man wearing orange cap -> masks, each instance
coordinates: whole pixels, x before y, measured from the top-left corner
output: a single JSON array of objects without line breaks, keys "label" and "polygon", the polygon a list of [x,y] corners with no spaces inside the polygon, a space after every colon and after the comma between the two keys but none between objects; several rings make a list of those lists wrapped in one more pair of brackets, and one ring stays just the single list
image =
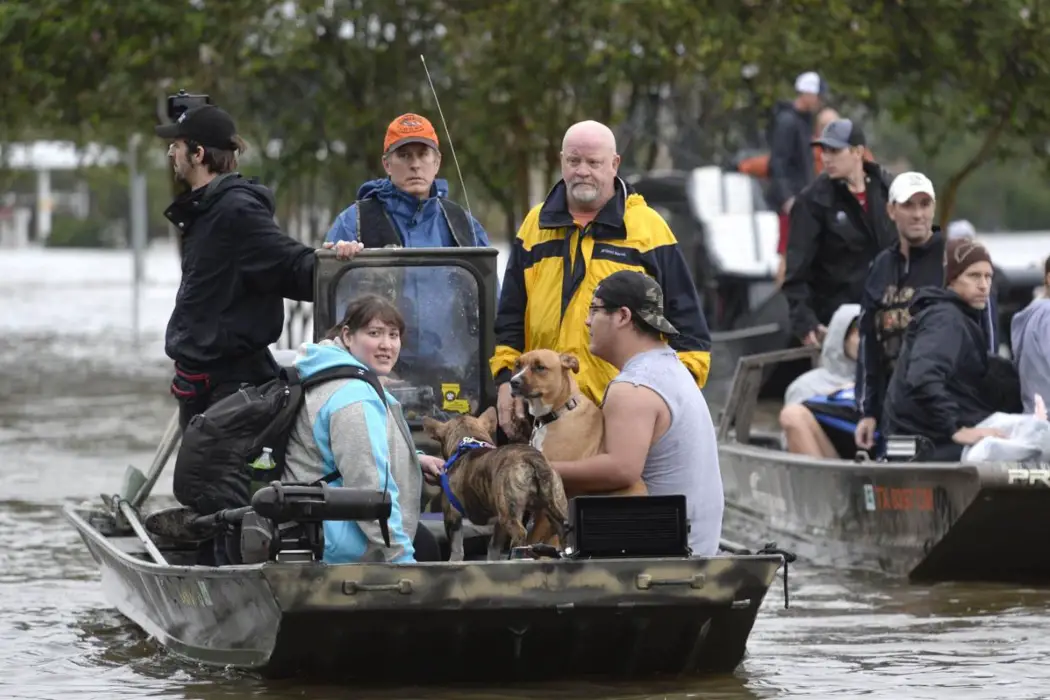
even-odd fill
[{"label": "man wearing orange cap", "polygon": [[387,128],[382,159],[387,178],[368,181],[359,188],[356,201],[338,215],[326,237],[327,242],[360,240],[366,248],[391,246],[422,247],[490,246],[487,234],[480,224],[461,207],[448,199],[448,182],[437,177],[441,161],[438,138],[430,121],[420,115],[409,113],[397,117]]},{"label": "man wearing orange cap", "polygon": [[[436,178],[441,162],[438,137],[429,119],[409,112],[394,119],[387,128],[383,146],[382,162],[388,177],[365,182],[358,190],[357,200],[339,214],[326,236],[326,242],[359,241],[366,248],[401,247],[411,248],[490,247],[486,231],[466,210],[448,199],[448,181]],[[419,367],[419,377],[440,372],[443,382],[479,375],[476,340],[472,340],[477,318],[476,291],[466,288],[465,280],[445,266],[406,269],[397,273],[399,289],[390,290],[407,322],[397,374],[402,377]],[[336,305],[342,308],[349,299],[339,298]],[[358,293],[361,288],[344,290],[348,295]]]}]

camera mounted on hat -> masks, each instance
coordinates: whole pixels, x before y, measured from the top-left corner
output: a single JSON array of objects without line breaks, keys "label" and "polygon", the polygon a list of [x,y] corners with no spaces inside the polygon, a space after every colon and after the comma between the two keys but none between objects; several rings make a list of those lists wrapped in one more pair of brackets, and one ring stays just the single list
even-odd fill
[{"label": "camera mounted on hat", "polygon": [[167,116],[173,122],[177,121],[180,116],[188,110],[199,107],[212,104],[210,95],[206,94],[188,94],[184,88],[176,94],[167,96]]}]

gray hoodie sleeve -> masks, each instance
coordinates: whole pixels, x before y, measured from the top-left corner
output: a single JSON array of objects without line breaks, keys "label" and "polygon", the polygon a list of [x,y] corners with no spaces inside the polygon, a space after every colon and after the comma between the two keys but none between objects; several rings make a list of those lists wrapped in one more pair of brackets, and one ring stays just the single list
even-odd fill
[{"label": "gray hoodie sleeve", "polygon": [[331,415],[329,423],[332,457],[340,472],[344,487],[382,491],[387,490],[393,503],[389,522],[391,548],[386,548],[378,521],[362,521],[358,524],[368,540],[362,561],[386,561],[394,563],[410,563],[414,561],[413,539],[419,511],[418,492],[415,498],[414,511],[411,497],[414,461],[404,453],[407,449],[403,444],[395,424],[377,397],[373,400],[357,401],[337,410]]},{"label": "gray hoodie sleeve", "polygon": [[795,379],[788,387],[785,394],[785,405],[801,403],[817,396],[825,396],[849,385],[855,381],[856,361],[845,354],[845,340],[851,323],[860,315],[861,307],[857,304],[843,304],[834,313],[828,325],[828,329],[822,349],[820,366],[804,373]]},{"label": "gray hoodie sleeve", "polygon": [[1011,324],[1011,341],[1020,382],[1024,412],[1030,414],[1034,412],[1034,397],[1037,393],[1050,403],[1050,299],[1041,299],[1034,301],[1013,317]]}]

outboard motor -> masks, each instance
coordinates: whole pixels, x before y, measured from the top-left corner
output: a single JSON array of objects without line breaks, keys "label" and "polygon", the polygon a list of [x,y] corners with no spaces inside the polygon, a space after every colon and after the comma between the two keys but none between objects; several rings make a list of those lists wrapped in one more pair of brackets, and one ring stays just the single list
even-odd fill
[{"label": "outboard motor", "polygon": [[292,562],[322,561],[324,550],[323,521],[378,521],[386,545],[390,546],[388,520],[393,509],[389,492],[333,487],[325,483],[310,485],[273,482],[269,486],[259,489],[253,496],[251,509],[241,518],[240,556],[243,563],[248,564],[269,561]]}]

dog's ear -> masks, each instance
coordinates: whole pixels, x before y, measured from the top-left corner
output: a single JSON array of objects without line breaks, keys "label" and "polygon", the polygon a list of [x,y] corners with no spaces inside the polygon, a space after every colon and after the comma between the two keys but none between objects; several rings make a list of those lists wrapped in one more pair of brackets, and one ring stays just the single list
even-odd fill
[{"label": "dog's ear", "polygon": [[498,419],[496,407],[491,406],[482,413],[478,418],[484,428],[485,428],[489,435],[495,438],[498,426]]},{"label": "dog's ear", "polygon": [[561,367],[568,369],[575,373],[579,373],[579,362],[575,355],[568,353],[562,353],[560,356]]},{"label": "dog's ear", "polygon": [[441,441],[444,437],[447,428],[447,424],[436,420],[428,416],[423,418],[423,426],[425,433]]}]

